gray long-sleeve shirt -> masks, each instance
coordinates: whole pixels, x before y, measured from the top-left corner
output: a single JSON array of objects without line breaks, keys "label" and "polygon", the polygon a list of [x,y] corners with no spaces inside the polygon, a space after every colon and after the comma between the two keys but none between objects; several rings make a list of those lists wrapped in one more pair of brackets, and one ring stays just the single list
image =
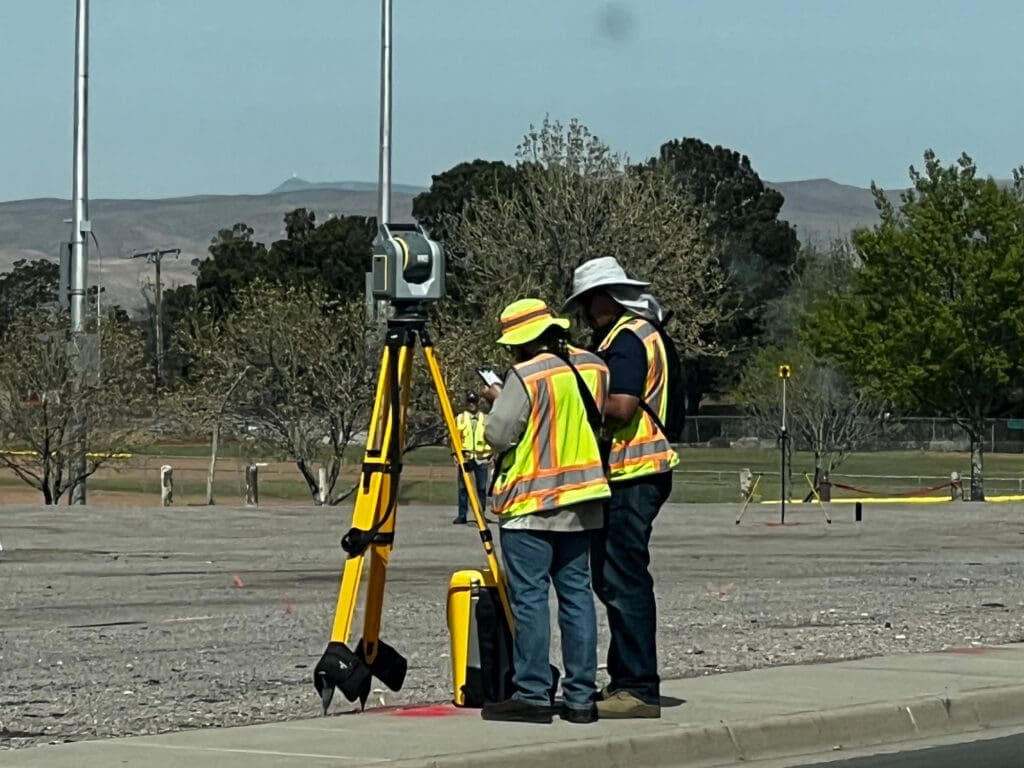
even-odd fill
[{"label": "gray long-sleeve shirt", "polygon": [[[485,440],[499,454],[515,446],[522,437],[530,418],[531,406],[529,396],[522,381],[511,368],[507,375],[500,395],[493,403],[485,426]],[[575,532],[600,528],[603,524],[603,501],[591,501],[558,509],[508,518],[499,515],[500,526],[508,529],[556,532]],[[494,470],[500,472],[500,464]],[[582,427],[589,430],[589,424]]]}]

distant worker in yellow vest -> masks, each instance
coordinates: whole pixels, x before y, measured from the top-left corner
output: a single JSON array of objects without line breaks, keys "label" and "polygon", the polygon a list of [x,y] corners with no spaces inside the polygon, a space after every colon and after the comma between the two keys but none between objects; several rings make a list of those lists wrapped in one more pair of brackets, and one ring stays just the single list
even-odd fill
[{"label": "distant worker in yellow vest", "polygon": [[660,717],[660,689],[656,645],[656,607],[649,546],[654,520],[672,491],[672,470],[680,461],[659,425],[667,422],[668,360],[665,345],[654,323],[663,321],[662,310],[652,295],[644,290],[650,283],[629,278],[615,257],[601,257],[584,262],[574,273],[573,292],[564,308],[579,308],[594,332],[594,347],[611,370],[605,426],[612,439],[609,476],[611,491],[605,524],[593,542],[592,565],[595,592],[606,608],[611,636],[606,665],[611,681],[599,695],[597,706],[600,718]]},{"label": "distant worker in yellow vest", "polygon": [[[492,452],[485,439],[486,416],[479,409],[479,396],[475,393],[470,393],[467,397],[466,409],[455,417],[460,434],[462,451],[468,465],[469,475],[473,479],[483,511],[486,506],[489,475],[489,466]],[[468,493],[461,471],[457,473],[458,490],[458,513],[452,524],[467,524],[468,505]]]},{"label": "distant worker in yellow vest", "polygon": [[507,306],[501,315],[502,334],[497,343],[508,347],[516,361],[501,387],[488,387],[483,396],[493,403],[486,430],[487,442],[501,453],[491,491],[492,510],[499,517],[501,550],[515,624],[513,659],[515,692],[508,701],[485,704],[481,716],[487,720],[552,723],[551,698],[555,684],[549,660],[551,630],[548,602],[551,585],[556,592],[564,669],[560,718],[576,724],[596,721],[596,620],[589,566],[590,541],[594,530],[602,524],[604,500],[610,496],[598,440],[608,381],[608,369],[598,356],[567,344],[568,320],[554,317],[545,303],[537,299],[524,299]]}]

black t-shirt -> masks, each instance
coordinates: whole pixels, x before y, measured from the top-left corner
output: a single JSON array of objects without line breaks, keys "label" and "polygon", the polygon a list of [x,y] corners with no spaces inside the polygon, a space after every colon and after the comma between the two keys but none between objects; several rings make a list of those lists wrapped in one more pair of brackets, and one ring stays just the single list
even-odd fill
[{"label": "black t-shirt", "polygon": [[620,394],[629,395],[644,399],[648,369],[646,351],[643,343],[634,332],[625,329],[618,332],[610,345],[602,354],[610,372],[609,385],[609,394]]}]

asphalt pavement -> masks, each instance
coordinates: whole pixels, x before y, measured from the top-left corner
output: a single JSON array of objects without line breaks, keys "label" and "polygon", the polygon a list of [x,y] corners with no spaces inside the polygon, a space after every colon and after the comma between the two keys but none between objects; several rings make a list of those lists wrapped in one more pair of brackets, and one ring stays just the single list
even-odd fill
[{"label": "asphalt pavement", "polygon": [[[180,731],[200,740],[249,736],[226,749],[250,750],[255,734],[232,727],[257,725],[272,743],[294,729],[309,736],[340,721],[315,719],[320,703],[311,683],[312,668],[325,648],[344,558],[337,541],[350,525],[350,510],[323,507],[265,508],[225,507],[136,508],[3,506],[0,511],[0,758],[11,760],[64,742],[134,744],[114,737],[137,736],[162,742]],[[879,506],[860,524],[849,509],[833,508],[831,526],[815,508],[787,513],[787,527],[767,525],[778,517],[752,507],[736,526],[736,505],[667,505],[655,523],[652,560],[659,606],[659,660],[668,695],[687,703],[665,708],[677,726],[740,721],[768,713],[740,689],[718,701],[708,685],[730,685],[739,669],[757,675],[792,669],[798,680],[829,660],[869,666],[872,658],[946,660],[997,657],[984,649],[1024,640],[1024,577],[1019,564],[1024,505],[946,504],[933,506]],[[382,637],[409,659],[409,675],[400,693],[376,688],[370,702],[378,713],[395,706],[448,702],[452,694],[444,597],[452,571],[484,564],[478,534],[470,527],[452,526],[449,507],[401,507],[396,544],[389,566]],[[844,705],[848,673],[836,672],[842,679],[818,680],[826,699],[776,678],[764,698],[778,701],[777,715]],[[939,690],[906,687],[897,681],[866,700],[879,704]],[[1024,660],[1000,672],[1002,685],[1019,681]],[[607,648],[607,632],[599,606],[600,648]],[[603,724],[599,733],[614,737],[621,725]],[[324,755],[338,750],[327,732]],[[555,662],[561,650],[556,632],[552,649]],[[465,712],[448,719],[465,723]]]},{"label": "asphalt pavement", "polygon": [[995,739],[978,740],[909,751],[904,751],[810,765],[801,764],[792,768],[1021,768],[1024,764],[1024,733]]}]

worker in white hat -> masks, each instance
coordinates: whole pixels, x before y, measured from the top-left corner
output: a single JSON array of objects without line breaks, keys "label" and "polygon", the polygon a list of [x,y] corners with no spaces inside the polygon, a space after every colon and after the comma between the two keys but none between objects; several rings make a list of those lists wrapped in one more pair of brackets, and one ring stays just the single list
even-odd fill
[{"label": "worker in white hat", "polygon": [[558,715],[570,723],[589,723],[598,718],[595,705],[597,661],[597,630],[589,563],[591,533],[603,524],[603,504],[610,494],[598,441],[609,371],[597,355],[567,344],[568,319],[556,317],[540,299],[522,299],[507,306],[500,315],[502,334],[497,343],[508,348],[516,360],[502,387],[488,387],[483,396],[493,402],[484,439],[500,453],[491,490],[492,509],[499,519],[501,550],[515,624],[513,647],[515,693],[507,701],[484,704],[481,716],[487,720],[552,723],[551,695],[555,684],[549,661],[550,625],[548,602],[552,585],[557,598],[565,675],[562,681],[563,702]]},{"label": "worker in white hat", "polygon": [[595,592],[606,608],[611,636],[607,659],[610,682],[598,695],[597,706],[600,718],[660,717],[660,684],[656,645],[656,607],[652,577],[649,571],[649,543],[655,518],[672,491],[672,470],[680,460],[660,428],[666,420],[668,360],[663,340],[653,322],[662,321],[662,310],[647,290],[648,282],[630,278],[613,256],[590,259],[575,270],[572,294],[564,306],[579,311],[595,333],[594,346],[610,370],[609,394],[605,409],[605,426],[612,440],[608,471],[612,495],[606,505],[605,525],[592,543],[592,576]]}]

